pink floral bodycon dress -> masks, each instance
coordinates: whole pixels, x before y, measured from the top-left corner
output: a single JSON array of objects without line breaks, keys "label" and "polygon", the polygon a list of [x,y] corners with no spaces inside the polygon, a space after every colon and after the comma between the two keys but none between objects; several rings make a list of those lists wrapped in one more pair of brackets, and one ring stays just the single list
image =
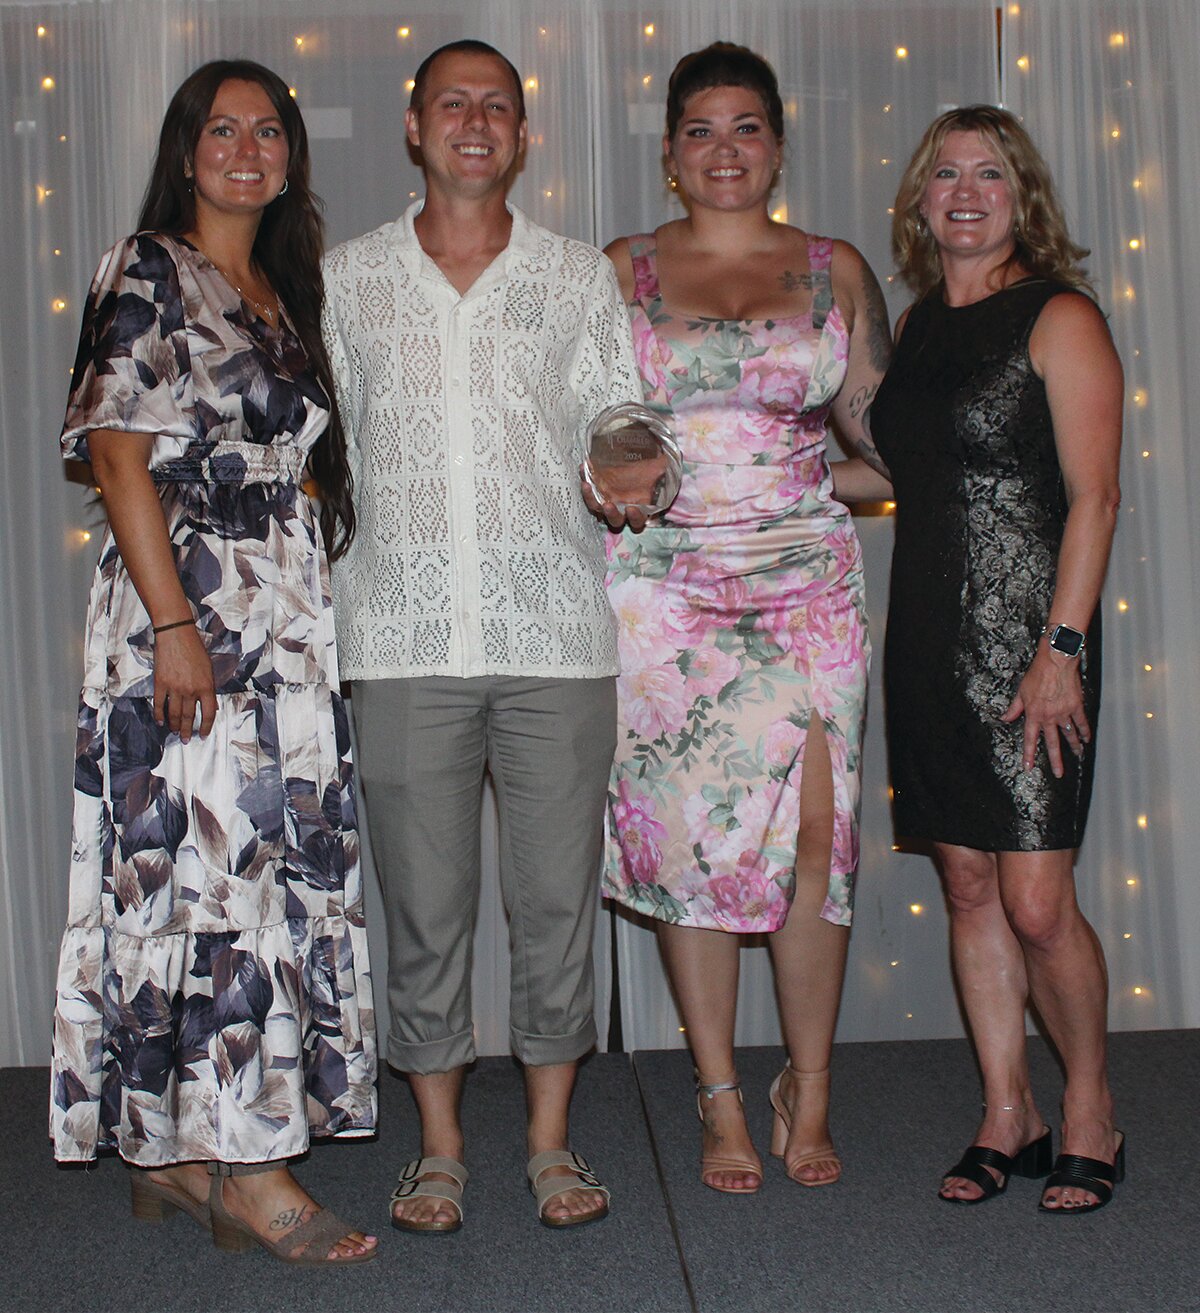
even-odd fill
[{"label": "pink floral bodycon dress", "polygon": [[849,511],[835,499],[826,455],[828,411],[846,376],[849,336],[830,284],[831,240],[808,237],[813,286],[812,312],[795,317],[742,321],[676,316],[663,307],[653,236],[630,239],[636,282],[631,322],[647,403],[671,415],[685,460],[682,488],[671,509],[642,532],[610,535],[607,584],[620,631],[619,737],[608,798],[604,893],[639,913],[680,924],[743,933],[777,930],[785,921],[792,901],[806,733],[813,715],[823,723],[832,763],[835,815],[829,886],[821,916],[848,926],[857,858],[863,724],[869,655],[860,546]]}]

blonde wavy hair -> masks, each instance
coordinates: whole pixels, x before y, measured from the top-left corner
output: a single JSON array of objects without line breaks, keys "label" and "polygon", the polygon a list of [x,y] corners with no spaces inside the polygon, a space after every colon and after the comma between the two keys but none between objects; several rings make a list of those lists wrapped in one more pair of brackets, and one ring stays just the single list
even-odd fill
[{"label": "blonde wavy hair", "polygon": [[895,201],[892,226],[892,249],[898,271],[919,298],[941,285],[944,276],[938,246],[918,210],[946,137],[954,131],[977,132],[997,153],[1013,192],[1015,249],[1005,265],[1019,265],[1038,277],[1053,279],[1095,297],[1080,262],[1090,253],[1071,240],[1049,169],[1027,132],[1011,112],[988,105],[978,104],[950,110],[934,120],[926,130],[903,175]]}]

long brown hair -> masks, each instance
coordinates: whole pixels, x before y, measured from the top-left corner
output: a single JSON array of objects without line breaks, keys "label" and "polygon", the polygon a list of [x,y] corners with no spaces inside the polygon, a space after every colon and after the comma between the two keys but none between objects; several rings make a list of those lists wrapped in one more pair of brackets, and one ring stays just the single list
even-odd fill
[{"label": "long brown hair", "polygon": [[1081,262],[1090,252],[1072,241],[1048,166],[1023,126],[1010,112],[988,105],[978,104],[950,110],[930,123],[903,174],[894,205],[892,228],[892,250],[899,272],[919,298],[941,285],[943,278],[941,258],[935,241],[918,210],[946,137],[954,131],[976,132],[998,153],[1012,191],[1015,221],[1013,254],[1007,263],[1021,266],[1034,275],[1058,281],[1093,296]]},{"label": "long brown hair", "polygon": [[321,263],[324,236],[320,202],[310,188],[310,157],[304,120],[286,84],[272,70],[248,60],[217,60],[197,68],[179,87],[166,110],[156,155],[138,222],[138,229],[180,235],[195,228],[195,201],[188,177],[195,148],[221,85],[230,80],[252,82],[263,88],[281,122],[290,150],[284,191],[264,209],[251,255],[285,306],[331,407],[330,422],[310,453],[309,469],[321,492],[320,524],[329,554],[335,559],[347,550],[355,530],[352,483],[343,430],[336,404],[332,372],[319,327],[324,293]]}]

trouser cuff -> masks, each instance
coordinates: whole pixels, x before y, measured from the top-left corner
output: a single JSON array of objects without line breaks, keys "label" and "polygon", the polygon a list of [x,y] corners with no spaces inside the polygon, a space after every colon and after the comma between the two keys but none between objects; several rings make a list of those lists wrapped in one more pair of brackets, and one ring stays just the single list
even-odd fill
[{"label": "trouser cuff", "polygon": [[594,1019],[590,1018],[578,1031],[566,1036],[549,1036],[529,1034],[510,1026],[510,1040],[513,1053],[524,1064],[534,1066],[558,1065],[575,1061],[595,1047],[597,1035]]},{"label": "trouser cuff", "polygon": [[403,1073],[424,1075],[448,1072],[473,1062],[476,1057],[473,1030],[468,1029],[454,1035],[438,1040],[411,1043],[399,1040],[393,1034],[388,1037],[386,1054],[389,1065]]}]

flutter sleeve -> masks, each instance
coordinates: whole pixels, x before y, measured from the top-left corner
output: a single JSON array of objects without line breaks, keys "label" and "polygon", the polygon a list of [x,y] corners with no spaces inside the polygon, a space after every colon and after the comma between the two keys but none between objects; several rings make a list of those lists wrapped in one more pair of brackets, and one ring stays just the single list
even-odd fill
[{"label": "flutter sleeve", "polygon": [[90,460],[87,438],[90,431],[100,429],[159,435],[152,461],[182,455],[195,431],[189,353],[180,278],[174,255],[162,238],[142,232],[116,245],[102,258],[87,298],[64,425],[60,440],[64,458]]}]

